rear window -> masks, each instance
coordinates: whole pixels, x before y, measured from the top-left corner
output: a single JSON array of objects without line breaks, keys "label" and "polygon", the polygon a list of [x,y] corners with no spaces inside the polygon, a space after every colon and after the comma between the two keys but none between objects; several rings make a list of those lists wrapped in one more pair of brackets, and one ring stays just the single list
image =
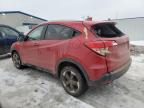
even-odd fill
[{"label": "rear window", "polygon": [[118,37],[122,36],[124,34],[113,24],[97,24],[99,25],[94,25],[93,27],[94,31],[98,36],[107,38]]}]

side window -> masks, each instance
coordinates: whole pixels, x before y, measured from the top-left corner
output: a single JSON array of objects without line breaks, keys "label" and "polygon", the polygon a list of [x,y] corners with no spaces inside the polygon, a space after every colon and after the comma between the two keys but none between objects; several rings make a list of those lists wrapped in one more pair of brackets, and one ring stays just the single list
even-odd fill
[{"label": "side window", "polygon": [[69,27],[67,27],[63,25],[59,25],[53,24],[54,25],[51,24],[50,26],[49,24],[46,32],[45,39],[68,39],[72,37],[72,36],[76,34],[76,31],[73,29]]},{"label": "side window", "polygon": [[13,36],[18,37],[19,35],[17,32],[10,28],[4,27],[0,27],[0,32],[4,35],[2,36],[8,37]]},{"label": "side window", "polygon": [[45,27],[46,26],[40,26],[38,27],[28,34],[29,40],[37,40],[41,39],[42,34]]}]

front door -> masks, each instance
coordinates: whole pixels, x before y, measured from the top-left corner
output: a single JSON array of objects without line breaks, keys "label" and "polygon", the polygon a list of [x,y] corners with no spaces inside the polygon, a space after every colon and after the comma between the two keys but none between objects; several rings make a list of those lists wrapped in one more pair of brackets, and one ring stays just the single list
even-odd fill
[{"label": "front door", "polygon": [[39,42],[40,42],[43,35],[43,32],[45,28],[46,27],[42,25],[38,27],[33,30],[27,35],[28,39],[26,41],[22,42],[21,41],[22,48],[21,52],[20,50],[22,57],[22,61],[25,63],[33,65],[38,66],[38,60],[39,62],[38,57],[38,52]]}]

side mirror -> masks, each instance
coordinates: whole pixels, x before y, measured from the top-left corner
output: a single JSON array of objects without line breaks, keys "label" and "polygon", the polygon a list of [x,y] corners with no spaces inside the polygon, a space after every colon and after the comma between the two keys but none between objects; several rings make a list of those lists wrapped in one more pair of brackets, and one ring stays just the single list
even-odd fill
[{"label": "side mirror", "polygon": [[17,39],[17,40],[21,42],[24,41],[25,41],[26,36],[25,35],[21,33]]}]

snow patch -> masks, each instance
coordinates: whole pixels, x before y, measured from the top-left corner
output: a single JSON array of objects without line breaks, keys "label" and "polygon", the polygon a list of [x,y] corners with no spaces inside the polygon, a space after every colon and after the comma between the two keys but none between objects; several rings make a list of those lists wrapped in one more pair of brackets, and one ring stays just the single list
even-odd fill
[{"label": "snow patch", "polygon": [[19,70],[14,67],[12,61],[8,58],[0,59],[0,102],[2,103],[3,107],[4,108],[95,108],[143,108],[144,104],[144,54],[138,54],[140,55],[132,56],[132,64],[128,72],[123,76],[109,85],[94,87],[90,87],[86,93],[80,97],[79,98],[75,98],[71,96],[66,93],[61,85],[59,80],[55,78],[51,75],[35,69],[30,68],[26,68],[22,70]]},{"label": "snow patch", "polygon": [[140,40],[142,41],[131,41],[130,44],[140,46],[144,46],[144,40]]}]

